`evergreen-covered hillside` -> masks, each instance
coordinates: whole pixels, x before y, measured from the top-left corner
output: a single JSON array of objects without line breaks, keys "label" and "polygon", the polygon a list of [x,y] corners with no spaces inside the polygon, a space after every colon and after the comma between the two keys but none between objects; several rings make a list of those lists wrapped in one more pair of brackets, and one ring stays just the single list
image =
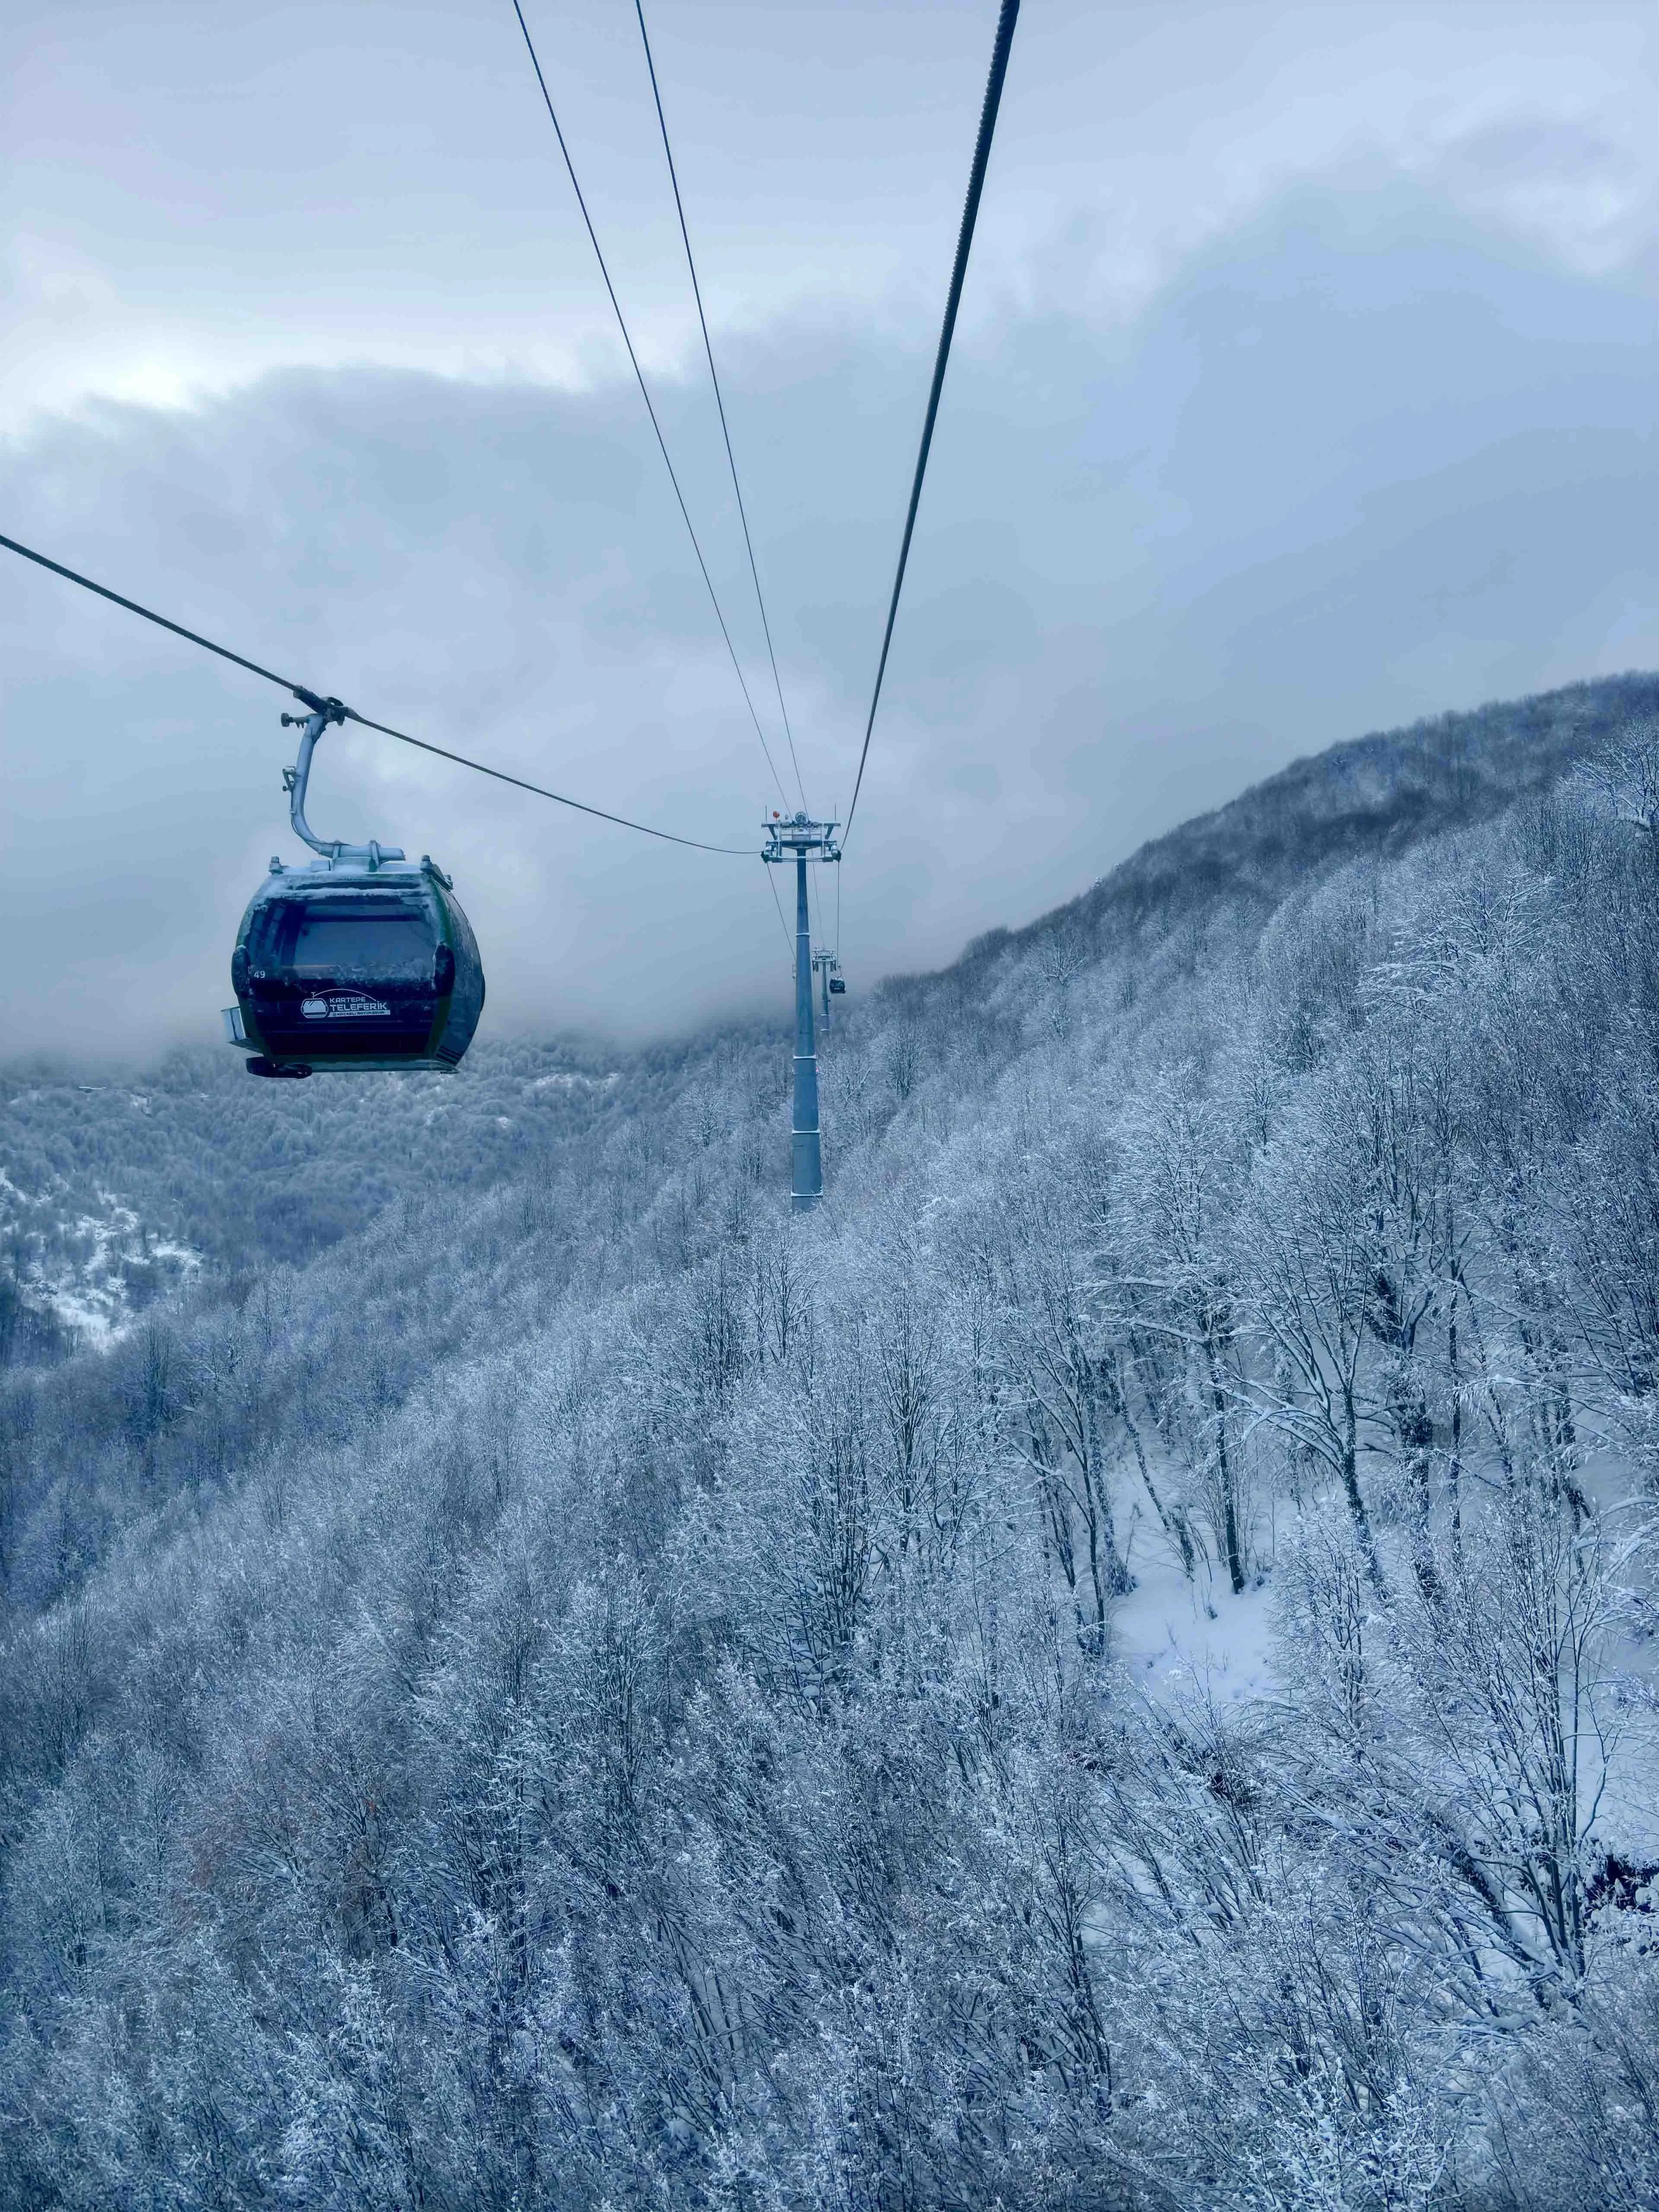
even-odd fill
[{"label": "evergreen-covered hillside", "polygon": [[1335,749],[1158,843],[1044,921],[850,1002],[823,1047],[830,1201],[809,1220],[787,1214],[787,1043],[757,1025],[638,1055],[499,1046],[453,1080],[263,1085],[190,1055],[122,1085],[35,1071],[0,1090],[11,1287],[0,1407],[0,2208],[1004,2209],[1638,2210],[1659,2199],[1659,1767],[1652,1656],[1659,1420],[1659,679],[1632,677]]}]

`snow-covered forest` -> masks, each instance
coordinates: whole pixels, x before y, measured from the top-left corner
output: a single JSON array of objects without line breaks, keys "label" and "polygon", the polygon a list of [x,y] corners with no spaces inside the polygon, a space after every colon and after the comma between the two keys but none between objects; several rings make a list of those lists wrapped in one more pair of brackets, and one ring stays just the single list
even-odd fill
[{"label": "snow-covered forest", "polygon": [[[1443,2207],[1473,2212],[1640,2211],[1659,2201],[1659,1840],[1653,1553],[1659,1421],[1659,680],[1630,678],[1334,750],[1148,850],[1075,903],[932,976],[854,988],[823,1047],[830,1203],[805,1221],[787,1215],[787,1040],[759,1023],[639,1054],[484,1045],[459,1078],[262,1086],[187,1055],[118,1087],[14,1070],[0,1104],[14,1256],[1,1419],[0,2207],[751,2212]],[[70,1350],[76,1308],[46,1268],[52,1192],[72,1224],[102,1193],[184,1261]]]}]

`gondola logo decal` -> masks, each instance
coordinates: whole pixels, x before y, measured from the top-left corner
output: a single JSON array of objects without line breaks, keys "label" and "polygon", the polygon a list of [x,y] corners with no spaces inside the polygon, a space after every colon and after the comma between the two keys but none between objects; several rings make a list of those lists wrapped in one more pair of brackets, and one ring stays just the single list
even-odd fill
[{"label": "gondola logo decal", "polygon": [[301,1012],[303,1018],[309,1020],[355,1019],[390,1016],[391,1009],[385,1002],[358,991],[335,990],[307,998],[301,1002]]}]

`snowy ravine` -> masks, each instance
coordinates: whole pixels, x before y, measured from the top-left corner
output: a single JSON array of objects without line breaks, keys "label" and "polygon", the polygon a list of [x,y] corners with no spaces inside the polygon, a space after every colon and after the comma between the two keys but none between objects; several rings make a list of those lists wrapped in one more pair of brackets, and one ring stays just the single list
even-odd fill
[{"label": "snowy ravine", "polygon": [[94,1189],[91,1211],[83,1210],[61,1181],[33,1194],[22,1190],[0,1169],[0,1239],[6,1251],[9,1280],[19,1308],[17,1321],[26,1337],[41,1333],[105,1350],[129,1330],[137,1312],[185,1286],[201,1267],[203,1256],[188,1246],[147,1229],[137,1212],[106,1188]]},{"label": "snowy ravine", "polygon": [[109,1192],[202,1264],[101,1350],[14,1364],[0,1393],[5,1649],[0,1669],[0,2207],[708,2208],[708,2211],[1645,2211],[1659,2200],[1659,1846],[1653,1543],[1659,1444],[1659,863],[1639,794],[1659,785],[1652,679],[1629,678],[1337,750],[1156,846],[1042,923],[847,1002],[823,1046],[830,1202],[805,1222],[787,1214],[787,1041],[760,1023],[635,1054],[486,1044],[453,1085],[251,1086],[185,1055],[144,1081],[148,1117],[62,1082],[0,1161]]}]

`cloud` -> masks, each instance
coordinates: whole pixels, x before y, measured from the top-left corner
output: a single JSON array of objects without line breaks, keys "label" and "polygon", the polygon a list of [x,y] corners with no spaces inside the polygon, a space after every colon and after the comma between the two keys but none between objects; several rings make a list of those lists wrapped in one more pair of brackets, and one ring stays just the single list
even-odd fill
[{"label": "cloud", "polygon": [[[0,422],[98,396],[185,406],[282,367],[378,366],[591,389],[617,369],[609,311],[507,2],[286,0],[280,8],[15,0],[0,25],[0,100],[9,172],[0,270],[13,340],[0,360]],[[1656,177],[1652,10],[1644,0],[1577,0],[1571,9],[1516,0],[1047,0],[1022,16],[984,216],[969,319],[1083,311],[1107,325],[1133,324],[1192,259],[1301,187],[1366,190],[1405,179],[1574,269],[1651,268]],[[722,338],[838,313],[913,332],[938,311],[989,44],[989,6],[927,0],[657,0],[653,32],[715,325]],[[647,356],[660,368],[695,358],[696,326],[631,10],[575,0],[555,11],[528,8],[580,169]]]},{"label": "cloud", "polygon": [[[1196,257],[1127,332],[1047,311],[975,328],[953,366],[884,707],[844,883],[843,955],[855,989],[1066,897],[1141,840],[1303,751],[1367,727],[1656,659],[1650,311],[1637,284],[1591,276],[1472,228],[1436,192],[1396,186],[1290,195]],[[691,836],[745,844],[775,797],[633,392],[369,369],[279,373],[191,411],[102,405],[0,448],[0,505],[9,532],[379,719]],[[282,696],[15,562],[0,585],[7,682],[0,744],[9,795],[0,904],[16,1043],[127,1050],[212,1028],[236,916],[272,849],[290,849],[280,787]],[[357,732],[325,741],[311,811],[325,834],[387,837],[453,869],[485,947],[497,1028],[595,1024],[632,1037],[786,999],[787,954],[759,866],[650,845]],[[730,400],[810,799],[844,807],[894,556],[929,356],[867,317],[804,318],[728,350]],[[690,381],[664,386],[665,416],[778,761],[784,762],[710,407]]]}]

